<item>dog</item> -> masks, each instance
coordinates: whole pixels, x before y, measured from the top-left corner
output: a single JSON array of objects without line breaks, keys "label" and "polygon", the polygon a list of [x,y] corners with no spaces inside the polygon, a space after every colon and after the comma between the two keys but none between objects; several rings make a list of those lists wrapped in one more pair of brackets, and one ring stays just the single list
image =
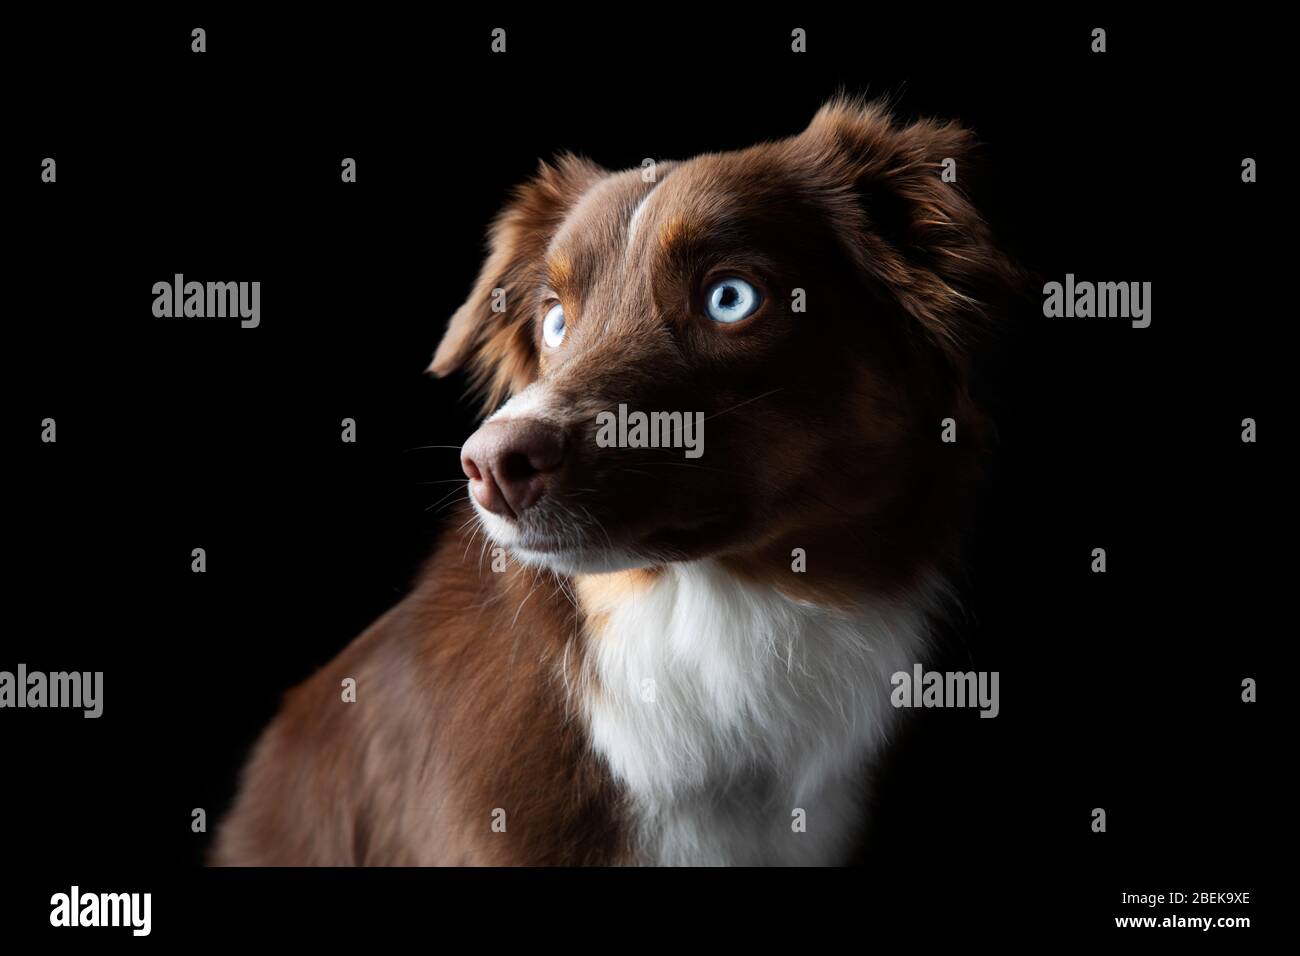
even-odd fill
[{"label": "dog", "polygon": [[[930,653],[934,625],[952,609],[953,577],[993,444],[993,421],[977,397],[977,357],[1020,274],[946,167],[963,171],[976,142],[958,123],[896,121],[886,106],[837,96],[797,135],[745,149],[614,173],[572,154],[541,165],[494,221],[481,274],[444,333],[429,370],[439,378],[463,369],[490,414],[461,450],[468,491],[461,530],[446,534],[413,591],[316,675],[294,690],[256,746],[211,857],[219,865],[834,865],[846,862],[863,835],[873,771],[897,722],[889,681]],[[622,407],[650,415],[659,443],[634,435],[598,442],[599,422]],[[698,422],[707,440],[694,457],[673,446],[681,421]]]}]

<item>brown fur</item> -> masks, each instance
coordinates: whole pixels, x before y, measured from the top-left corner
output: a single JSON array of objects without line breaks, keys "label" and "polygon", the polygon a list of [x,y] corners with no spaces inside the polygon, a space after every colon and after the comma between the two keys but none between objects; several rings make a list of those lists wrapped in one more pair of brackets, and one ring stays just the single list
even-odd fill
[{"label": "brown fur", "polygon": [[[451,535],[440,547],[420,588],[377,622],[330,664],[286,696],[281,715],[261,740],[246,771],[240,798],[221,832],[213,862],[222,865],[544,865],[608,864],[627,857],[626,839],[618,824],[617,797],[608,779],[587,753],[579,725],[571,719],[563,687],[565,649],[577,626],[574,606],[550,593],[554,585],[520,568],[496,575],[465,552],[470,542]],[[342,680],[356,679],[356,703],[342,703]],[[493,832],[493,810],[505,810],[506,832]]]},{"label": "brown fur", "polygon": [[[865,593],[899,593],[953,558],[968,501],[990,441],[990,427],[971,395],[972,354],[1019,277],[961,191],[939,179],[943,158],[968,159],[971,134],[950,124],[897,125],[879,108],[839,99],[823,107],[803,134],[778,142],[658,167],[658,184],[566,156],[522,187],[491,229],[491,252],[467,301],[454,315],[430,369],[441,376],[465,366],[489,409],[532,381],[546,381],[576,451],[548,490],[547,507],[583,507],[590,537],[673,560],[713,556],[739,574],[804,599],[849,604]],[[592,629],[562,583],[521,569],[494,575],[465,551],[479,548],[453,534],[440,548],[418,588],[320,673],[291,693],[251,759],[237,804],[221,831],[214,859],[227,864],[611,863],[633,860],[620,793],[591,753],[565,687]],[[640,409],[700,409],[707,414],[708,457],[698,465],[664,449],[596,449],[594,415],[621,402]],[[730,328],[700,320],[700,289],[710,276],[745,276],[766,296],[758,315]],[[569,327],[563,347],[548,351],[540,340],[539,317],[553,301],[563,302]],[[578,594],[645,586],[654,571],[578,579]],[[653,187],[657,192],[628,246],[628,218]],[[795,546],[809,553],[808,574],[788,573]],[[957,419],[958,444],[939,442],[944,417]],[[357,678],[357,703],[339,701],[344,677]],[[789,307],[795,287],[808,293],[807,313]],[[506,833],[491,830],[495,808],[506,810]],[[494,289],[505,289],[506,311],[490,310]]]}]

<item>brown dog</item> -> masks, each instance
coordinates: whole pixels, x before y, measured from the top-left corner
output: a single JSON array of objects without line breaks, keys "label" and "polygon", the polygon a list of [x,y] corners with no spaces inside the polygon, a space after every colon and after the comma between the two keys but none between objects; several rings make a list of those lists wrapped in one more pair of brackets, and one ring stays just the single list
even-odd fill
[{"label": "brown dog", "polygon": [[[453,317],[431,367],[440,377],[465,366],[495,412],[463,447],[474,528],[446,536],[417,589],[288,699],[255,751],[214,853],[220,864],[673,864],[836,863],[847,856],[864,820],[864,788],[891,721],[890,676],[922,658],[988,441],[989,425],[969,393],[973,347],[1018,276],[958,187],[941,179],[943,160],[967,161],[972,139],[961,127],[924,122],[900,128],[882,108],[839,99],[825,106],[801,135],[747,149],[615,174],[567,155],[523,186],[492,228],[490,254],[468,300]],[[345,679],[355,679],[356,702],[342,700]]]}]

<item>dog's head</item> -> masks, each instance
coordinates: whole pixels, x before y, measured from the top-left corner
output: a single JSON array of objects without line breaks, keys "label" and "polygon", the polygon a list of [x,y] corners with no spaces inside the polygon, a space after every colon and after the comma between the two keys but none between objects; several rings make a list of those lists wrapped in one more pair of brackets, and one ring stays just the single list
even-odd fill
[{"label": "dog's head", "polygon": [[789,569],[792,549],[803,547],[810,566],[850,553],[864,573],[928,561],[985,439],[986,423],[969,396],[970,352],[990,320],[989,304],[1015,282],[1015,272],[958,186],[941,176],[949,159],[961,177],[972,146],[970,133],[952,124],[895,125],[883,108],[838,99],[820,110],[803,134],[742,150],[616,173],[566,156],[521,187],[491,230],[491,250],[468,300],[453,317],[430,369],[441,377],[465,365],[493,413],[464,446],[462,458],[475,508],[489,536],[526,562],[571,572],[598,571],[714,556],[756,568],[769,559]]}]

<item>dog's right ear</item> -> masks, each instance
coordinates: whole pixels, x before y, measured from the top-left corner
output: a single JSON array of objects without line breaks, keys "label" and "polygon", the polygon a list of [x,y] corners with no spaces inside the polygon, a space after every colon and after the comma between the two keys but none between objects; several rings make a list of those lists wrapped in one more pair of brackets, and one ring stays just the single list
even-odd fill
[{"label": "dog's right ear", "polygon": [[579,197],[608,172],[588,160],[565,153],[552,165],[542,162],[535,176],[515,190],[512,199],[494,221],[489,233],[489,253],[467,300],[453,315],[428,370],[440,378],[466,366],[472,387],[482,395],[486,412],[536,378],[537,362],[533,321],[542,274],[543,256],[552,236]]}]

